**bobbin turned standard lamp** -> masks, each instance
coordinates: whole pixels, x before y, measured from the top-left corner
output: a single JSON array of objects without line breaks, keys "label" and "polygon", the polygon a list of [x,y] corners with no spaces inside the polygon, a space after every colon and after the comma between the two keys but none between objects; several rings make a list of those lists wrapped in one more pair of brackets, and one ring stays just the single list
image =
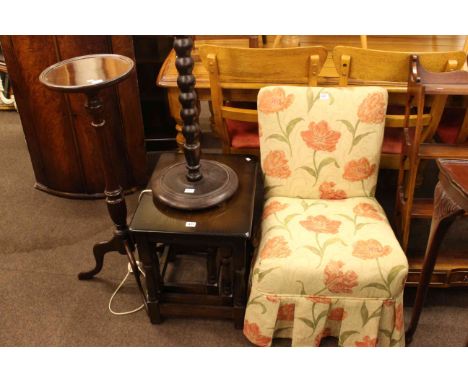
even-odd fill
[{"label": "bobbin turned standard lamp", "polygon": [[79,279],[90,279],[102,270],[104,255],[111,251],[116,251],[127,256],[137,282],[140,291],[146,304],[137,266],[133,255],[134,249],[134,244],[127,225],[127,210],[122,188],[119,184],[112,164],[106,132],[106,122],[104,118],[103,103],[99,94],[102,89],[115,85],[128,77],[134,68],[134,62],[129,58],[124,56],[112,54],[96,54],[76,57],[54,64],[43,71],[38,79],[50,89],[64,93],[83,93],[86,97],[85,107],[91,119],[90,128],[93,132],[94,144],[97,156],[105,181],[105,194],[109,215],[115,226],[113,237],[108,241],[96,244],[93,249],[96,264],[94,269],[88,272],[83,272],[78,275]]},{"label": "bobbin turned standard lamp", "polygon": [[195,78],[192,72],[194,63],[191,53],[193,46],[193,39],[189,36],[175,36],[174,47],[176,54],[176,66],[179,74],[177,81],[180,92],[179,100],[181,104],[181,110],[180,114],[184,124],[182,132],[185,139],[184,146],[185,161],[178,162],[163,169],[151,186],[155,198],[168,205],[175,208],[191,210],[204,209],[222,203],[233,195],[238,186],[238,176],[230,167],[216,161],[200,159],[200,130],[198,122],[197,97],[195,89]]}]

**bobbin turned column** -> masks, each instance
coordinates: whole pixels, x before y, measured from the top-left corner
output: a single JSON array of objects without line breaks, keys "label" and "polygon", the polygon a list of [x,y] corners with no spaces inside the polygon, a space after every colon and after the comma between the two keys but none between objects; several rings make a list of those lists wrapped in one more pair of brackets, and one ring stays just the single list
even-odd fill
[{"label": "bobbin turned column", "polygon": [[232,196],[238,187],[238,175],[229,167],[217,161],[199,159],[201,155],[200,144],[200,129],[198,123],[197,96],[195,89],[195,78],[192,73],[194,62],[191,54],[193,43],[191,36],[177,36],[174,42],[174,47],[176,54],[176,67],[179,74],[177,83],[180,90],[179,101],[181,105],[180,115],[184,125],[182,130],[185,141],[183,148],[185,161],[176,163],[163,169],[151,183],[153,194],[156,199],[172,207],[181,209],[194,210],[202,209],[214,206],[223,202]]},{"label": "bobbin turned column", "polygon": [[180,115],[183,122],[183,127],[182,131],[185,141],[183,146],[185,158],[187,163],[187,179],[193,182],[201,179],[202,175],[200,171],[200,130],[198,122],[197,95],[195,89],[195,78],[192,73],[194,62],[191,53],[193,46],[193,42],[191,38],[187,36],[182,36],[175,39],[174,46],[177,55],[175,64],[179,74],[177,81],[178,86],[180,90],[179,101],[181,105],[181,110]]}]

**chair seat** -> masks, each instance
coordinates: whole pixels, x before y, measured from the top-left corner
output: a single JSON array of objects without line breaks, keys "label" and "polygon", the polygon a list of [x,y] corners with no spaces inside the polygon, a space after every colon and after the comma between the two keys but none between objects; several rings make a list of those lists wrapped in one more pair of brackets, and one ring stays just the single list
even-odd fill
[{"label": "chair seat", "polygon": [[397,129],[389,128],[385,129],[381,152],[387,154],[402,154],[403,144],[404,140],[403,139],[402,129]]},{"label": "chair seat", "polygon": [[[330,335],[339,338],[339,344],[345,346],[404,345],[402,306],[403,289],[408,270],[407,260],[390,226],[383,210],[376,200],[370,197],[357,197],[339,200],[339,192],[331,183],[323,195],[334,196],[337,200],[272,197],[265,202],[262,225],[262,238],[252,272],[252,288],[250,300],[246,313],[244,333],[254,344],[268,346],[274,336],[292,338],[293,345],[319,345],[321,338]],[[258,328],[271,328],[260,333]]]},{"label": "chair seat", "polygon": [[465,114],[465,109],[461,108],[446,108],[442,116],[441,121],[438,127],[437,131],[437,135],[442,143],[449,144],[455,144],[461,127],[462,126]]},{"label": "chair seat", "polygon": [[260,144],[259,141],[258,124],[253,122],[238,121],[226,119],[225,121],[227,128],[231,141],[231,146],[235,148],[259,148]]}]

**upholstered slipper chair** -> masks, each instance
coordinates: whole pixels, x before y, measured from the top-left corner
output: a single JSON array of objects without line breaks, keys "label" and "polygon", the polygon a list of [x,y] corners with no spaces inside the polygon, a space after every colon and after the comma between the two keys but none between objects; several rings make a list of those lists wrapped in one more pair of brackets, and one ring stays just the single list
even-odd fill
[{"label": "upholstered slipper chair", "polygon": [[407,260],[381,207],[374,197],[382,142],[388,91],[379,87],[327,88],[284,86],[263,88],[258,96],[261,163],[265,179],[265,200],[261,231],[261,238],[251,274],[251,289],[245,317],[244,334],[252,343],[262,346],[270,346],[273,338],[292,338],[292,346],[318,346],[322,338],[329,336],[337,337],[340,346],[404,346],[403,291],[408,269]]}]

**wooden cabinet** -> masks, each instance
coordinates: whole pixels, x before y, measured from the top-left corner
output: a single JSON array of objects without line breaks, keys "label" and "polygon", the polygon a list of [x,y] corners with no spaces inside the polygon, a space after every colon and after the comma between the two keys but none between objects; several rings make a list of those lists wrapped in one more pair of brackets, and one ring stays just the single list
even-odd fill
[{"label": "wooden cabinet", "polygon": [[77,197],[95,197],[103,195],[104,183],[100,168],[96,160],[88,118],[84,106],[84,97],[79,94],[64,95],[49,91],[38,80],[39,74],[47,67],[59,61],[76,56],[98,53],[114,53],[132,57],[137,63],[136,71],[131,77],[114,88],[105,90],[102,95],[105,104],[112,161],[120,183],[126,190],[147,184],[145,143],[152,137],[162,138],[165,144],[175,136],[174,126],[166,109],[166,95],[163,89],[156,89],[155,77],[163,60],[172,45],[172,37],[116,36],[1,36],[1,43],[16,99],[21,120],[35,175],[37,188],[60,196]]},{"label": "wooden cabinet", "polygon": [[156,81],[156,77],[165,59],[171,50],[173,43],[173,36],[132,36],[133,41],[138,79],[139,93],[144,126],[144,137],[146,150],[151,151],[172,150],[177,148],[175,122],[170,115],[166,89],[157,86]]}]

